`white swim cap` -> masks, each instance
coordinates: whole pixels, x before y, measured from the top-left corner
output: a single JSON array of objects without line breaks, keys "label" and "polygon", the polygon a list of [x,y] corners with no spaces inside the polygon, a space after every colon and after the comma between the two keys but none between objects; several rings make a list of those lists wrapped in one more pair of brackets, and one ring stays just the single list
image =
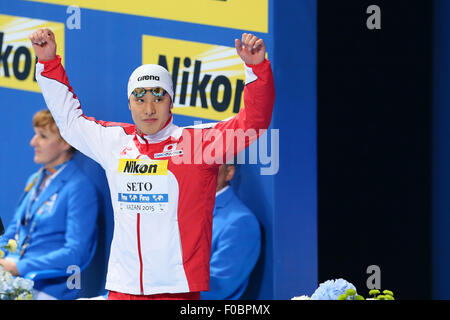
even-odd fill
[{"label": "white swim cap", "polygon": [[173,102],[173,88],[172,79],[170,73],[163,67],[159,65],[155,64],[145,64],[135,69],[131,75],[128,82],[127,96],[129,99],[134,89],[138,88],[155,87],[160,87],[164,89],[170,96]]}]

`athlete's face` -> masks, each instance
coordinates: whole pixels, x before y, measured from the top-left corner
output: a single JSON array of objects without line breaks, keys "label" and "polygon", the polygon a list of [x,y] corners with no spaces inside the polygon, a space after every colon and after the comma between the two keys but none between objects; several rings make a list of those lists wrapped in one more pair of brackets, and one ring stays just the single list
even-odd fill
[{"label": "athlete's face", "polygon": [[[138,98],[131,94],[129,101],[130,108],[133,120],[139,130],[140,130],[145,134],[151,135],[160,131],[164,126],[170,117],[171,115],[171,109],[173,106],[169,93],[159,97],[155,96],[148,92],[147,91],[143,97]],[[144,88],[148,90],[152,88]]]},{"label": "athlete's face", "polygon": [[34,149],[35,153],[34,160],[36,163],[51,167],[64,162],[69,157],[70,157],[69,153],[70,145],[62,139],[58,131],[50,126],[44,127],[34,127],[35,134],[31,140],[30,144]]}]

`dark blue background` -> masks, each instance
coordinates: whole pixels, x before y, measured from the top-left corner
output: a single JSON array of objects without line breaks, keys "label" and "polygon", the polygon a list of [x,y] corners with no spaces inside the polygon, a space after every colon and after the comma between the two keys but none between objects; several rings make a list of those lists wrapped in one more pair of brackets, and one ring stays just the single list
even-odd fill
[{"label": "dark blue background", "polygon": [[432,222],[432,275],[432,298],[437,299],[450,299],[450,292],[448,288],[450,281],[450,234],[449,230],[450,224],[450,129],[450,21],[450,1],[444,0],[434,0],[434,7],[433,68],[434,72],[433,81],[433,104],[434,110],[432,120],[433,125],[432,174],[433,183],[432,206],[433,211]]}]

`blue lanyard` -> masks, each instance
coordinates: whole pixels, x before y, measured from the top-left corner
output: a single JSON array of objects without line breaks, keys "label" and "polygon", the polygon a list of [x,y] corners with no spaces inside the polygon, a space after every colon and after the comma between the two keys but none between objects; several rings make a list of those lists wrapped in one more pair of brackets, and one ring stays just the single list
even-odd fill
[{"label": "blue lanyard", "polygon": [[46,170],[43,168],[41,168],[37,178],[34,179],[38,181],[34,182],[35,186],[31,191],[31,194],[26,208],[24,220],[24,225],[27,226],[33,217],[33,215],[31,212],[31,207],[37,199],[39,194],[40,194],[39,189],[41,189],[41,185],[43,181],[46,176]]},{"label": "blue lanyard", "polygon": [[37,219],[33,219],[33,216],[31,212],[31,206],[36,200],[38,196],[38,191],[43,180],[46,175],[44,167],[43,169],[42,167],[32,182],[27,188],[32,188],[31,191],[30,198],[28,199],[25,214],[23,218],[17,220],[16,225],[15,241],[19,244],[19,231],[22,223],[25,226],[29,225],[30,221],[32,221],[30,227],[29,231],[21,247],[20,256],[23,255],[26,248],[29,244],[30,236],[34,232],[36,225]]}]

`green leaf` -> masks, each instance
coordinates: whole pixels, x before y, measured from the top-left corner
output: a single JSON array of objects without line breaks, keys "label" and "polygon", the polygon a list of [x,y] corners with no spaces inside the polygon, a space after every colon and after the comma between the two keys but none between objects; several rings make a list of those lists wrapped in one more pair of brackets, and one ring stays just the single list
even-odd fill
[{"label": "green leaf", "polygon": [[345,292],[345,294],[349,295],[347,296],[352,296],[356,295],[356,290],[352,289],[347,289]]},{"label": "green leaf", "polygon": [[376,300],[386,300],[384,295],[378,295],[376,298]]},{"label": "green leaf", "polygon": [[346,295],[348,294],[341,294],[338,298],[337,300],[346,300],[348,296]]},{"label": "green leaf", "polygon": [[373,289],[369,291],[369,295],[372,295],[370,296],[380,294],[380,291],[376,289]]},{"label": "green leaf", "polygon": [[383,293],[384,295],[388,295],[393,297],[393,292],[389,290],[384,290]]},{"label": "green leaf", "polygon": [[385,296],[385,300],[395,300],[393,296],[389,295],[385,295],[384,298]]},{"label": "green leaf", "polygon": [[355,300],[365,300],[363,296],[359,295],[356,295],[355,298]]}]

